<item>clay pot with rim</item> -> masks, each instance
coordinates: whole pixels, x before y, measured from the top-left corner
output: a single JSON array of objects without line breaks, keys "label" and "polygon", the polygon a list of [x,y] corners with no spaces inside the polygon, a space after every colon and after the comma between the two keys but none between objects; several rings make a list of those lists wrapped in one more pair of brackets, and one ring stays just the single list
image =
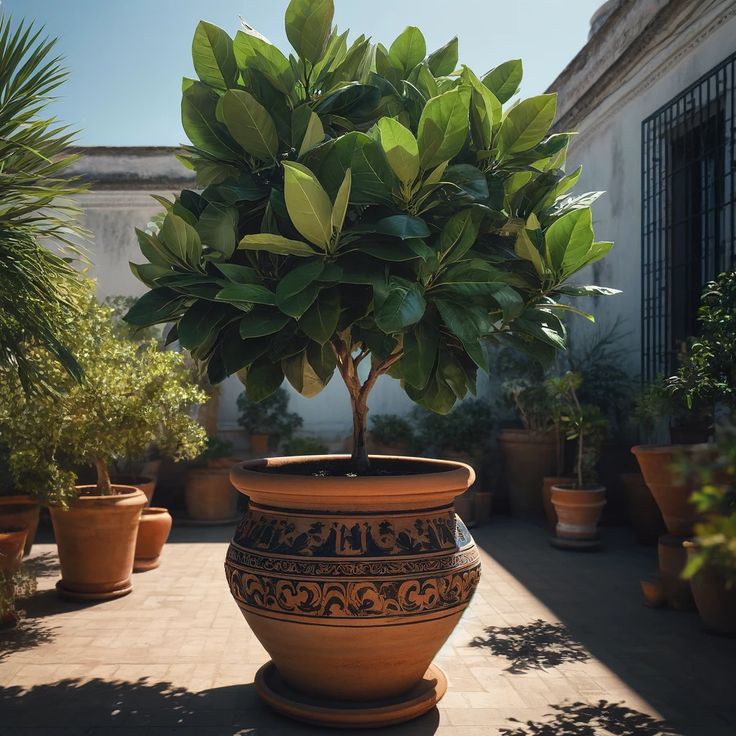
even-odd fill
[{"label": "clay pot with rim", "polygon": [[187,513],[192,520],[213,523],[233,520],[237,512],[237,494],[230,479],[230,469],[236,460],[232,458],[220,458],[208,462],[207,466],[202,468],[191,468],[187,474],[185,489],[185,498]]},{"label": "clay pot with rim", "polygon": [[687,537],[667,534],[660,536],[658,542],[658,558],[660,575],[665,597],[668,605],[675,610],[689,611],[695,608],[691,587],[688,581],[682,578],[682,574],[687,562],[687,552],[683,545],[688,539]]},{"label": "clay pot with rim", "polygon": [[514,516],[527,517],[541,517],[544,513],[542,494],[543,478],[554,472],[558,459],[558,440],[555,434],[522,429],[503,429],[498,435],[498,443],[504,460],[506,484],[511,511]]},{"label": "clay pot with rim", "polygon": [[[718,569],[706,563],[690,579],[690,586],[695,604],[703,624],[709,631],[728,636],[736,636],[736,585],[728,588],[725,579]],[[697,540],[685,540],[683,545],[689,558],[697,552]]]},{"label": "clay pot with rim", "polygon": [[691,536],[698,512],[688,501],[695,488],[695,484],[678,478],[673,470],[673,464],[679,455],[692,452],[698,445],[674,445],[666,446],[640,445],[632,448],[632,452],[637,458],[645,481],[660,511],[669,534],[677,536]]},{"label": "clay pot with rim", "polygon": [[56,587],[61,596],[77,600],[108,600],[126,595],[132,591],[131,577],[138,526],[142,511],[146,504],[146,497],[137,487],[113,485],[113,495],[97,495],[95,486],[77,486],[80,495],[71,502],[68,509],[52,506],[50,512],[57,544],[62,576]]},{"label": "clay pot with rim", "polygon": [[40,503],[28,495],[18,494],[10,496],[0,496],[0,526],[18,526],[26,529],[27,533],[23,556],[30,554],[36,536],[40,514]]},{"label": "clay pot with rim", "polygon": [[142,491],[146,497],[147,501],[147,505],[150,505],[156,488],[157,478],[152,476],[143,475],[139,476],[116,475],[112,477],[112,485],[121,486],[130,486],[135,487]]},{"label": "clay pot with rim", "polygon": [[21,564],[27,536],[27,528],[20,526],[8,525],[2,524],[0,527],[0,572],[11,572],[17,569]]},{"label": "clay pot with rim", "polygon": [[554,506],[557,519],[555,530],[558,538],[575,542],[586,542],[598,540],[598,524],[605,502],[606,489],[602,486],[595,486],[583,488],[575,488],[570,485],[552,485],[551,490],[551,500]]},{"label": "clay pot with rim", "polygon": [[133,572],[138,573],[158,568],[160,564],[160,555],[172,529],[172,518],[167,509],[160,507],[147,507],[143,509],[138,529],[135,548]]},{"label": "clay pot with rim", "polygon": [[636,541],[642,545],[653,545],[657,543],[657,539],[665,532],[665,525],[660,511],[641,473],[624,473],[620,475],[621,482],[625,492],[629,521],[634,531]]},{"label": "clay pot with rim", "polygon": [[351,477],[349,456],[322,456],[263,459],[240,464],[231,471],[234,485],[249,498],[249,506],[229,548],[225,568],[230,589],[250,627],[272,659],[255,677],[258,694],[277,711],[306,722],[337,726],[378,726],[405,721],[430,710],[446,690],[446,678],[431,662],[453,630],[475,591],[480,575],[479,555],[464,523],[454,514],[453,501],[471,485],[475,475],[471,467],[457,462],[412,458],[372,456],[374,475]]},{"label": "clay pot with rim", "polygon": [[574,484],[574,478],[567,476],[545,476],[543,479],[542,494],[544,509],[548,528],[551,532],[555,532],[558,519],[551,496],[551,490],[553,486],[565,486]]}]

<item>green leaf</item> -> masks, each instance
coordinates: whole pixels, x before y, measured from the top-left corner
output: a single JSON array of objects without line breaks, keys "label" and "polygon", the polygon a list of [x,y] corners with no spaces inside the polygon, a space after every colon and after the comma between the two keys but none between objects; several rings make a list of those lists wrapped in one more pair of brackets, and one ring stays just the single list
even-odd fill
[{"label": "green leaf", "polygon": [[270,305],[276,305],[276,299],[275,294],[262,285],[256,284],[238,284],[234,283],[227,285],[220,290],[215,297],[217,301],[236,303],[248,303]]},{"label": "green leaf", "polygon": [[329,197],[313,173],[303,165],[295,162],[285,161],[283,165],[284,169],[284,190],[287,209],[290,217],[296,229],[308,240],[324,250],[328,248],[331,242],[332,230],[332,206]]},{"label": "green leaf", "polygon": [[461,342],[469,357],[483,370],[487,372],[489,367],[487,356],[481,344],[481,339],[487,336],[492,331],[492,324],[488,316],[482,308],[475,306],[444,299],[436,299],[435,303],[446,326]]},{"label": "green leaf", "polygon": [[264,75],[273,86],[284,95],[288,97],[293,93],[294,81],[293,73],[288,60],[279,49],[255,33],[248,31],[238,31],[232,44],[237,65],[245,73],[254,70]]},{"label": "green leaf", "polygon": [[392,60],[398,63],[406,74],[424,59],[426,55],[426,43],[422,33],[417,27],[409,26],[394,40],[389,49],[389,54]]},{"label": "green leaf", "polygon": [[194,67],[197,74],[202,82],[216,88],[225,90],[236,85],[238,71],[233,51],[233,42],[227,33],[218,27],[204,21],[200,21],[196,29],[192,45],[192,55]]},{"label": "green leaf", "polygon": [[422,317],[426,308],[426,304],[419,285],[398,277],[392,277],[388,283],[385,293],[379,294],[374,291],[375,308],[374,309],[376,325],[385,333],[389,334],[398,331],[419,321]]},{"label": "green leaf", "polygon": [[502,106],[498,100],[468,67],[464,67],[461,77],[472,89],[470,109],[470,120],[473,139],[478,149],[487,150],[491,148],[494,130],[501,119],[502,113]]},{"label": "green leaf", "polygon": [[335,333],[340,315],[340,300],[338,288],[322,290],[319,296],[299,320],[299,327],[310,338],[320,344],[324,344],[330,340]]},{"label": "green leaf", "polygon": [[292,240],[279,235],[267,233],[260,233],[258,234],[250,234],[243,237],[238,245],[239,249],[258,251],[262,250],[271,253],[279,255],[291,255],[299,257],[310,257],[316,254],[314,250],[306,244],[301,241]]},{"label": "green leaf", "polygon": [[523,68],[522,61],[519,59],[505,62],[488,72],[482,79],[483,84],[491,91],[501,104],[506,102],[515,94],[519,87],[523,74]]},{"label": "green leaf", "polygon": [[526,228],[521,228],[518,233],[515,243],[515,252],[518,257],[524,260],[531,262],[535,270],[541,279],[544,276],[545,270],[541,255],[533,241],[532,241]]},{"label": "green leaf", "polygon": [[140,250],[149,263],[164,267],[168,267],[174,265],[175,261],[171,259],[171,255],[155,235],[150,234],[136,227],[135,230]]},{"label": "green leaf", "polygon": [[150,288],[155,288],[157,279],[171,274],[171,269],[167,266],[163,266],[149,263],[143,264],[136,264],[129,261],[129,266],[135,277]]},{"label": "green leaf", "polygon": [[231,375],[250,365],[269,350],[272,341],[267,337],[244,340],[241,340],[236,332],[232,334],[227,333],[227,339],[223,340],[221,354],[226,374]]},{"label": "green leaf", "polygon": [[408,239],[429,237],[430,233],[429,227],[421,218],[400,214],[383,218],[374,223],[367,223],[353,229],[349,232],[358,232],[375,233],[399,238],[403,240]]},{"label": "green leaf", "polygon": [[594,234],[592,220],[592,212],[590,208],[570,211],[552,223],[546,231],[544,237],[552,268],[556,272],[561,270],[563,274],[571,273],[584,265],[584,260],[594,241]]},{"label": "green leaf", "polygon": [[277,305],[282,312],[298,320],[313,303],[319,294],[321,287],[317,282],[311,282],[299,291],[287,297],[277,300]]},{"label": "green leaf", "polygon": [[565,295],[578,297],[593,296],[608,296],[622,293],[621,290],[613,288],[594,285],[566,285],[557,289],[556,292]]},{"label": "green leaf", "polygon": [[503,156],[528,150],[540,143],[547,134],[554,120],[556,112],[556,94],[545,94],[523,100],[509,111],[502,123],[498,135],[498,147],[499,155]]},{"label": "green leaf", "polygon": [[181,262],[194,267],[199,267],[202,254],[201,240],[197,231],[182,218],[170,211],[164,219],[159,236],[168,250],[176,256]]},{"label": "green leaf", "polygon": [[330,34],[334,12],[333,0],[291,0],[287,8],[285,16],[285,25],[287,37],[292,46],[300,56],[313,64],[319,61],[323,54]]},{"label": "green leaf", "polygon": [[297,149],[300,158],[308,151],[323,142],[325,134],[322,122],[319,116],[315,113],[305,104],[295,109],[292,115],[292,143]]},{"label": "green leaf", "polygon": [[258,273],[254,268],[237,264],[223,263],[216,263],[215,267],[224,275],[226,279],[235,283],[248,284],[256,284],[261,282],[261,278]]},{"label": "green leaf", "polygon": [[437,330],[424,322],[420,322],[413,329],[408,331],[404,336],[403,353],[400,363],[401,376],[407,384],[418,389],[423,389],[427,384],[434,368],[437,357],[439,341],[439,334]]},{"label": "green leaf", "polygon": [[421,167],[426,170],[452,159],[462,148],[468,135],[469,125],[468,114],[470,98],[470,89],[466,86],[461,86],[429,100],[422,113],[418,128],[418,144],[420,155]]},{"label": "green leaf", "polygon": [[439,49],[431,53],[428,58],[428,65],[430,70],[435,77],[450,75],[456,68],[458,61],[458,38],[454,37],[446,44]]},{"label": "green leaf", "polygon": [[195,302],[180,319],[177,326],[178,339],[183,348],[192,350],[209,341],[213,342],[227,316],[224,305],[202,300]]},{"label": "green leaf", "polygon": [[196,227],[203,244],[223,253],[226,258],[230,258],[237,245],[236,233],[239,215],[236,208],[212,203],[207,206],[201,215]]},{"label": "green leaf", "polygon": [[140,327],[149,326],[179,319],[192,300],[168,288],[157,288],[148,292],[138,299],[125,316],[125,321],[129,324]]},{"label": "green leaf", "polygon": [[446,168],[443,177],[443,183],[448,182],[454,185],[455,190],[450,192],[455,200],[465,200],[472,202],[486,203],[489,198],[489,190],[485,175],[475,166],[468,164],[457,164]]},{"label": "green leaf", "polygon": [[247,372],[245,384],[247,396],[253,401],[258,402],[262,401],[270,396],[280,387],[283,382],[284,376],[283,371],[280,365],[272,363],[267,357],[259,357],[251,366]]},{"label": "green leaf", "polygon": [[276,292],[277,304],[284,302],[297,294],[319,278],[323,271],[326,262],[321,258],[314,258],[292,269],[283,276],[276,287]]},{"label": "green leaf", "polygon": [[332,232],[338,236],[342,230],[349,202],[352,178],[350,168],[345,172],[345,176],[336,196],[332,209],[331,220]]},{"label": "green leaf", "polygon": [[197,82],[187,87],[183,92],[181,106],[182,126],[191,143],[198,149],[217,158],[227,161],[237,161],[239,157],[237,146],[230,136],[226,128],[217,120],[216,111],[217,105],[220,99],[216,92],[203,83]]},{"label": "green leaf", "polygon": [[450,261],[456,261],[463,257],[468,250],[474,245],[477,238],[480,224],[481,216],[477,209],[472,207],[456,213],[448,219],[440,234],[439,241],[439,246],[441,257]]},{"label": "green leaf", "polygon": [[241,318],[239,325],[239,334],[243,339],[260,337],[273,334],[284,328],[291,319],[290,317],[276,310],[256,308]]},{"label": "green leaf", "polygon": [[291,385],[298,393],[308,398],[310,398],[320,393],[324,388],[327,382],[322,379],[308,361],[306,350],[302,351],[281,361],[281,366],[284,374]]},{"label": "green leaf", "polygon": [[377,122],[380,139],[380,144],[393,171],[402,183],[411,184],[419,174],[419,151],[417,141],[412,133],[396,119],[384,117]]},{"label": "green leaf", "polygon": [[328,383],[332,376],[336,367],[336,357],[334,349],[330,343],[326,343],[322,345],[315,342],[310,342],[307,347],[306,352],[307,361],[325,386]]},{"label": "green leaf", "polygon": [[222,115],[229,132],[239,145],[249,154],[263,161],[274,160],[278,153],[278,136],[274,122],[267,110],[248,92],[241,90],[230,90],[221,97]]}]

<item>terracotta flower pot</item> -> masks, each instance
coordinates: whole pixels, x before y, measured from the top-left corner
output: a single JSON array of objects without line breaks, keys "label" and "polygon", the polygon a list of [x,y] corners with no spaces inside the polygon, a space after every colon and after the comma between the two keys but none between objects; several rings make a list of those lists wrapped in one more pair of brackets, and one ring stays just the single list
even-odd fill
[{"label": "terracotta flower pot", "polygon": [[[727,588],[725,579],[719,571],[711,565],[705,564],[690,580],[690,585],[695,604],[704,626],[709,630],[723,635],[736,636],[736,587]],[[683,544],[689,557],[697,552],[697,543],[686,540]]]},{"label": "terracotta flower pot", "polygon": [[26,528],[27,534],[24,550],[24,555],[30,554],[37,531],[40,513],[40,504],[28,495],[14,495],[12,496],[0,496],[0,526],[17,526]]},{"label": "terracotta flower pot", "polygon": [[682,579],[682,573],[687,561],[687,552],[682,544],[689,538],[680,536],[666,534],[661,536],[658,541],[658,550],[659,570],[666,600],[669,606],[677,610],[691,610],[695,608],[691,587],[688,581]]},{"label": "terracotta flower pot", "polygon": [[81,600],[105,600],[120,597],[132,591],[131,577],[137,532],[142,510],[146,503],[146,497],[139,489],[128,486],[113,486],[114,494],[109,496],[95,495],[96,486],[78,486],[81,495],[72,502],[68,510],[58,507],[49,507],[58,548],[62,578],[57,584],[57,590],[64,597]]},{"label": "terracotta flower pot", "polygon": [[3,525],[0,528],[0,572],[9,572],[17,569],[21,565],[27,534],[27,529],[19,526]]},{"label": "terracotta flower pot", "polygon": [[524,517],[541,517],[544,512],[542,494],[543,478],[553,472],[557,462],[557,441],[554,433],[542,433],[519,429],[504,429],[499,433],[498,442],[504,459],[506,483],[512,515]]},{"label": "terracotta flower pot", "polygon": [[[248,511],[237,530],[227,555],[226,572],[231,591],[253,632],[273,658],[256,676],[257,691],[271,706],[288,715],[308,722],[341,726],[376,726],[408,720],[430,710],[442,695],[447,683],[440,670],[429,666],[470,602],[480,576],[479,554],[464,524],[454,513],[453,500],[473,483],[473,469],[460,463],[425,459],[373,457],[382,473],[370,476],[346,477],[351,468],[347,455],[262,459],[237,465],[232,472],[233,484],[250,498]],[[314,476],[321,469],[330,469],[332,476]]]},{"label": "terracotta flower pot", "polygon": [[269,451],[269,447],[270,435],[262,433],[255,433],[249,435],[249,445],[251,454],[260,457],[267,455]]},{"label": "terracotta flower pot", "polygon": [[137,488],[143,492],[147,500],[147,505],[150,505],[156,488],[157,478],[155,477],[143,475],[139,476],[129,476],[121,475],[112,477],[112,484],[122,486],[131,486]]},{"label": "terracotta flower pot", "polygon": [[555,532],[556,526],[558,520],[554,505],[552,502],[551,493],[552,486],[564,486],[574,484],[574,478],[569,477],[547,476],[543,478],[542,492],[543,504],[548,527],[551,532]]},{"label": "terracotta flower pot", "polygon": [[161,552],[169,536],[172,526],[172,518],[166,508],[149,507],[143,509],[138,529],[135,550],[133,572],[143,572],[159,567]]},{"label": "terracotta flower pot", "polygon": [[619,476],[625,492],[629,520],[634,530],[636,541],[643,545],[653,545],[657,543],[657,538],[665,532],[665,527],[662,515],[641,473],[624,473]]},{"label": "terracotta flower pot", "polygon": [[688,501],[695,488],[694,484],[678,479],[673,471],[672,465],[680,454],[692,451],[696,446],[681,445],[661,446],[645,446],[634,446],[631,451],[637,458],[645,481],[661,513],[668,532],[677,536],[691,536],[697,516],[696,510]]},{"label": "terracotta flower pot", "polygon": [[564,540],[581,541],[595,541],[598,537],[598,530],[597,525],[605,503],[606,489],[602,486],[580,489],[564,486],[552,485],[551,490],[551,498],[557,516],[556,533],[557,537]]},{"label": "terracotta flower pot", "polygon": [[218,522],[231,520],[236,516],[237,508],[237,494],[230,480],[230,468],[233,462],[227,458],[211,462],[207,468],[193,468],[189,470],[186,480],[185,493],[186,509],[190,518],[197,521],[210,522]]}]

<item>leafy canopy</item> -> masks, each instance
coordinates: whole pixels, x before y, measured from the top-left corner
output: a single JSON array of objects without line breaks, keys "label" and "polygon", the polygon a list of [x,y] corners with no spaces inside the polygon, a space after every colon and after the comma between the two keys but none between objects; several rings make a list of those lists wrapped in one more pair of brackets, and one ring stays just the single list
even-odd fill
[{"label": "leafy canopy", "polygon": [[[421,31],[410,26],[387,48],[360,35],[351,42],[332,25],[333,0],[292,0],[286,13],[286,32],[295,52],[287,56],[246,25],[233,37],[203,21],[195,33],[192,51],[199,80],[184,79],[181,120],[190,142],[180,158],[196,172],[198,187],[163,203],[168,212],[158,233],[138,233],[144,263],[131,268],[150,289],[130,311],[126,320],[140,326],[171,321],[170,341],[178,340],[206,365],[213,383],[238,372],[252,400],[267,398],[287,379],[298,392],[310,397],[323,389],[337,368],[349,388],[357,427],[365,425],[365,398],[379,375],[390,373],[419,405],[443,414],[475,387],[477,369],[488,369],[484,342],[492,338],[549,361],[565,342],[562,312],[573,309],[561,297],[611,294],[614,290],[566,283],[573,274],[607,254],[613,244],[594,240],[590,205],[600,193],[566,197],[581,173],[563,173],[570,133],[549,134],[556,110],[556,95],[542,95],[502,108],[517,91],[523,71],[520,60],[508,61],[480,77],[458,62],[457,38],[428,55]],[[371,361],[368,373],[357,370],[364,359]]]}]

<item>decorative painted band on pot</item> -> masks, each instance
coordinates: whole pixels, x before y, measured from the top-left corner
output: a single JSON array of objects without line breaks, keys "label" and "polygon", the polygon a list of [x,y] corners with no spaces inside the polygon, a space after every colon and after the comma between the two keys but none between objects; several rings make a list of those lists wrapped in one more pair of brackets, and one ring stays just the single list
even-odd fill
[{"label": "decorative painted band on pot", "polygon": [[421,512],[413,511],[402,514],[333,515],[322,512],[307,513],[270,509],[252,503],[236,532],[228,553],[226,568],[231,591],[242,610],[263,611],[300,618],[367,619],[390,626],[396,618],[420,614],[444,614],[466,607],[478,583],[480,572],[479,555],[464,524],[449,507]]}]

